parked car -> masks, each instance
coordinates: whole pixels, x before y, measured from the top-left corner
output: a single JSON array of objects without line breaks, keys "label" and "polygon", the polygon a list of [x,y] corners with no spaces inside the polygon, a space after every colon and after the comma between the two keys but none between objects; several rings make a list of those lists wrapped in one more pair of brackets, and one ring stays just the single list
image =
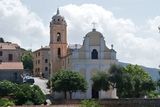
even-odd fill
[{"label": "parked car", "polygon": [[35,82],[33,77],[29,76],[25,76],[24,78],[23,76],[23,83],[28,83],[33,84]]}]

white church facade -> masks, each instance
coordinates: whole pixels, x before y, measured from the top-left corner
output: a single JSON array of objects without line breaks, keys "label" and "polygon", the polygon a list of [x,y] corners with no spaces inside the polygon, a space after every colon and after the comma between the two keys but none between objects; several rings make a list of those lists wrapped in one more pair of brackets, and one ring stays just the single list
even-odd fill
[{"label": "white church facade", "polygon": [[[71,51],[72,54],[70,58],[71,60],[71,68],[72,70],[80,72],[85,78],[87,80],[88,86],[87,92],[83,95],[84,98],[116,98],[115,91],[116,90],[114,90],[107,92],[102,91],[100,92],[96,92],[92,87],[92,81],[91,79],[93,75],[97,72],[99,72],[103,71],[107,72],[111,65],[117,63],[116,55],[116,51],[107,47],[106,47],[104,38],[102,34],[94,29],[91,32],[87,33],[85,37],[84,38],[83,45],[78,49],[76,48]],[[74,98],[83,98],[81,97],[83,96],[79,93],[72,96]]]}]

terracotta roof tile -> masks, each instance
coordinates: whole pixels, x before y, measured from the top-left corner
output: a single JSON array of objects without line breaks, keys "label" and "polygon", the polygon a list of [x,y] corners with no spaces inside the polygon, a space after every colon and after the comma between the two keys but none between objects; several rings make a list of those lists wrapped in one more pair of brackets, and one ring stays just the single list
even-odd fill
[{"label": "terracotta roof tile", "polygon": [[0,65],[0,70],[5,70],[14,69],[19,70],[23,70],[23,66],[22,62],[1,62]]},{"label": "terracotta roof tile", "polygon": [[8,42],[9,43],[5,42],[7,43],[0,43],[0,49],[16,49],[21,47],[19,45]]}]

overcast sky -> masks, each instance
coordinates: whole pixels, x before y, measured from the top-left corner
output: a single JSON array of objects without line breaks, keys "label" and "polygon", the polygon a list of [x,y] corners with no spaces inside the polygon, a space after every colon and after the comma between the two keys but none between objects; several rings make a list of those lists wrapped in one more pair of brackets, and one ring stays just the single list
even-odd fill
[{"label": "overcast sky", "polygon": [[17,0],[0,0],[0,35],[7,41],[11,41],[17,43],[22,47],[26,49],[32,49],[34,50],[49,44],[49,23],[53,15],[55,14],[58,7],[60,8],[60,14],[64,16],[67,22],[68,32],[68,44],[73,44],[75,43],[82,44],[84,35],[92,30],[92,22],[96,22],[96,29],[102,33],[106,41],[106,45],[110,48],[112,43],[114,46],[114,48],[117,52],[117,59],[122,62],[126,62],[134,64],[138,64],[150,67],[156,67],[157,69],[160,62],[160,35],[157,28],[160,24],[160,0],[78,0]]}]

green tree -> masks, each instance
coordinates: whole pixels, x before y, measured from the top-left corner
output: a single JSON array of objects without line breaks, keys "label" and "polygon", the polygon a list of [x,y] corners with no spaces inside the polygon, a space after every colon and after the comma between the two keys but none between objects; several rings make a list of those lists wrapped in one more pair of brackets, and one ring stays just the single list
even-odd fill
[{"label": "green tree", "polygon": [[[131,87],[130,85],[130,90],[127,94],[126,92],[126,96],[128,93],[129,97],[135,97],[137,98],[140,97],[147,95],[150,92],[155,90],[156,88],[155,82],[152,79],[150,75],[139,66],[137,65],[129,65],[125,67],[124,66],[123,72],[126,76],[127,74],[129,78],[130,76],[130,80],[129,80]],[[123,88],[124,87],[127,85],[123,84]]]},{"label": "green tree", "polygon": [[115,64],[111,66],[108,72],[109,72],[108,81],[109,81],[111,86],[113,87],[111,88],[116,88],[121,86],[123,74],[122,69],[124,68],[118,65],[115,65]]},{"label": "green tree", "polygon": [[[0,97],[6,97],[10,99],[10,100],[14,100],[16,102],[14,103],[20,105],[25,104],[29,102],[31,102],[36,105],[43,104],[45,101],[45,96],[39,87],[35,85],[23,84],[19,84],[13,83],[9,81],[5,81],[7,80],[4,81],[0,81]],[[4,101],[3,99],[2,101]]]},{"label": "green tree", "polygon": [[159,79],[157,81],[157,86],[159,93],[160,91],[160,71],[158,71],[159,77]]},{"label": "green tree", "polygon": [[28,102],[31,102],[36,105],[43,104],[45,101],[45,96],[38,86],[32,86],[28,84],[23,84],[19,85],[19,86],[16,92],[15,93],[14,98],[15,96],[14,100],[15,99],[16,104],[20,105],[24,104]]},{"label": "green tree", "polygon": [[0,81],[0,95],[1,97],[5,96],[9,96],[14,94],[14,93],[17,88],[17,84],[11,82],[6,80],[2,81]]},{"label": "green tree", "polygon": [[130,81],[128,75],[124,75],[123,71],[123,67],[118,65],[113,64],[110,68],[108,72],[109,72],[108,81],[110,82],[110,86],[113,88],[117,88],[117,95],[120,97],[124,95],[126,91],[125,90],[124,85],[127,84],[127,86],[126,86],[129,90],[131,88]]},{"label": "green tree", "polygon": [[85,92],[87,88],[87,83],[82,75],[81,75],[77,72],[66,70],[61,70],[57,72],[56,71],[55,75],[53,75],[52,81],[52,85],[53,91],[62,92],[64,92],[65,98],[66,99],[67,92],[69,92],[70,96],[70,100],[72,97],[72,92],[80,91]]},{"label": "green tree", "polygon": [[109,75],[109,79],[110,83],[115,84],[116,84],[115,86],[117,89],[117,95],[121,98],[128,98],[132,97],[137,98],[147,95],[150,92],[155,90],[155,83],[152,79],[150,75],[139,66],[137,65],[128,65],[125,67],[121,67],[116,65],[112,65],[109,71],[110,77]]},{"label": "green tree", "polygon": [[41,90],[37,85],[35,85],[31,88],[33,88],[33,94],[32,92],[33,96],[32,94],[32,100],[35,105],[38,105],[44,103],[46,98],[45,97],[45,96]]},{"label": "green tree", "polygon": [[93,76],[91,79],[93,82],[92,86],[94,90],[101,91],[99,90],[104,90],[105,91],[109,90],[110,82],[109,84],[108,77],[110,76],[106,75],[108,74],[102,71],[101,71],[99,72],[98,72],[94,75]]},{"label": "green tree", "polygon": [[33,68],[33,61],[32,52],[33,51],[29,50],[27,51],[22,55],[21,60],[23,63],[24,69],[32,70]]}]

